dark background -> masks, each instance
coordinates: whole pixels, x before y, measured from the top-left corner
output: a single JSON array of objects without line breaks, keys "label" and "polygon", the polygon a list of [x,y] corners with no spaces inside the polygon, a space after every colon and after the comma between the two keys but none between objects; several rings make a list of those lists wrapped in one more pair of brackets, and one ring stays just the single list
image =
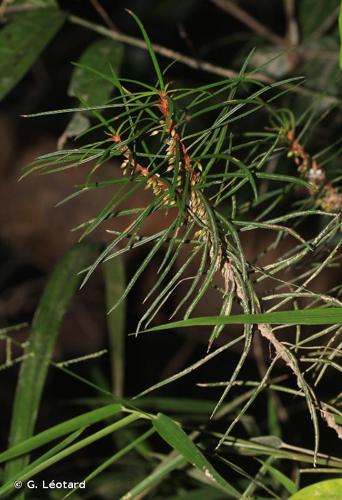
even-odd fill
[{"label": "dark background", "polygon": [[[91,202],[81,201],[55,209],[54,205],[72,190],[72,185],[80,181],[79,172],[43,177],[34,176],[17,183],[22,168],[40,154],[53,150],[68,121],[63,115],[26,120],[19,115],[72,106],[74,102],[66,93],[73,68],[71,61],[77,61],[84,50],[99,35],[81,27],[66,23],[29,72],[0,105],[0,200],[0,327],[31,320],[48,275],[60,256],[77,240],[77,234],[68,231],[73,225],[92,216],[102,206],[103,200],[95,197]],[[163,1],[150,0],[112,1],[102,0],[102,4],[117,29],[126,34],[141,37],[134,20],[124,10],[129,8],[140,17],[152,41],[196,58],[202,58],[218,65],[237,70],[253,46],[260,53],[280,50],[210,2],[205,0]],[[162,337],[154,335],[137,338],[129,337],[127,345],[126,395],[132,395],[187,365],[205,353],[205,343],[194,339],[187,341],[177,335],[168,334]],[[55,360],[67,359],[99,350],[107,346],[103,286],[100,276],[96,276],[74,300],[63,326],[55,353]],[[314,90],[323,88],[335,96],[341,91],[333,78],[329,78],[326,59],[307,59],[304,51],[319,50],[321,44],[337,56],[336,26],[328,29],[322,38],[313,42],[304,40],[303,27],[299,26],[302,52],[298,49],[296,62],[291,61],[282,78],[299,74],[307,77],[306,86]],[[38,424],[39,430],[74,413],[69,400],[89,395],[89,389],[52,369],[48,380]],[[287,23],[282,0],[246,1],[238,3],[280,37],[285,36]],[[312,434],[302,427],[308,418],[300,401],[284,398],[283,404],[288,406],[290,421],[284,427],[284,439],[301,446],[312,446]],[[126,45],[121,75],[153,83],[152,68],[146,51]],[[1,372],[3,389],[0,393],[0,403],[2,408],[1,447],[5,447],[17,369],[15,365]],[[169,79],[187,87],[216,80],[217,76],[176,63],[169,71]],[[143,310],[141,301],[150,279],[150,270],[128,300],[127,332],[132,331]],[[227,378],[227,368],[235,365],[239,354],[233,352],[226,356],[227,361],[205,365],[195,380],[214,380]],[[78,16],[103,25],[103,21],[90,1],[59,1],[62,8]],[[329,128],[324,122],[312,145],[313,149],[338,137],[342,118],[337,112],[328,118]],[[206,392],[194,387],[194,378],[190,377],[168,387],[161,394],[181,397],[205,397]],[[109,368],[107,360],[77,365],[77,372],[94,380],[100,376],[109,379]],[[251,379],[259,378],[256,361],[250,358],[241,375]],[[132,275],[143,255],[137,253],[125,260],[127,277]],[[283,102],[297,109],[308,106],[308,97],[292,96]],[[334,454],[334,434],[327,430],[323,435],[323,451]],[[267,415],[263,398],[254,408],[261,423]],[[166,321],[168,312],[166,308],[157,321]],[[23,340],[28,332],[24,329],[16,338]],[[169,60],[159,57],[162,66],[169,64]],[[0,350],[4,362],[5,345]],[[212,391],[210,397],[214,398],[220,393]],[[330,72],[336,71],[336,59]],[[102,240],[99,232],[95,237]]]}]

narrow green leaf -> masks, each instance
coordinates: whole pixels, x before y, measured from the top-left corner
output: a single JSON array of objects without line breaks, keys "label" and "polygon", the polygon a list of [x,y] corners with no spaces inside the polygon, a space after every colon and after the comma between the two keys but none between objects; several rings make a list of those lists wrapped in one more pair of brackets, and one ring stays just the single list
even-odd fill
[{"label": "narrow green leaf", "polygon": [[24,12],[17,15],[0,31],[0,100],[6,96],[11,90],[23,77],[44,49],[61,27],[66,19],[66,15],[61,11],[54,8],[48,8],[44,9],[38,9],[28,12]]},{"label": "narrow green leaf", "polygon": [[[125,323],[126,305],[124,299],[118,306],[107,315],[107,324],[111,350],[111,361],[113,392],[116,396],[122,396],[124,391],[125,352]],[[118,256],[103,263],[103,268],[106,292],[106,307],[107,311],[111,310],[113,305],[117,303],[123,294],[125,289],[125,274],[123,260]]]},{"label": "narrow green leaf", "polygon": [[341,499],[342,495],[342,479],[333,479],[319,482],[304,488],[299,491],[290,497],[290,500],[310,500],[314,499],[321,500],[337,500]]},{"label": "narrow green leaf", "polygon": [[108,418],[119,412],[123,408],[118,404],[110,404],[98,409],[93,410],[56,425],[34,436],[29,438],[22,442],[1,453],[0,454],[0,463],[4,462],[29,452],[54,440],[64,435],[84,427]]},{"label": "narrow green leaf", "polygon": [[135,413],[126,416],[119,420],[92,434],[62,450],[43,462],[36,461],[31,465],[29,465],[17,471],[14,476],[6,482],[0,489],[0,497],[2,497],[9,492],[13,491],[14,485],[13,487],[14,480],[20,479],[21,482],[24,482],[38,473],[59,462],[72,454],[97,441],[128,425],[141,417],[140,414]]},{"label": "narrow green leaf", "polygon": [[58,442],[55,446],[49,447],[48,451],[39,455],[39,457],[29,464],[31,468],[35,467],[41,464],[72,444],[81,436],[85,429],[85,427],[78,429],[70,434],[64,439]]},{"label": "narrow green leaf", "polygon": [[224,500],[226,497],[224,493],[217,490],[209,486],[205,486],[202,488],[197,489],[190,492],[182,493],[180,495],[176,495],[168,498],[168,500]]},{"label": "narrow green leaf", "polygon": [[[28,346],[25,351],[26,357],[21,366],[16,391],[11,423],[9,442],[10,448],[20,443],[32,435],[37,415],[42,392],[55,343],[62,321],[69,305],[70,301],[79,285],[81,277],[78,273],[86,267],[95,255],[95,246],[87,244],[82,244],[74,247],[59,261],[52,274],[45,289],[33,319],[32,328]],[[24,467],[28,460],[27,456],[8,462],[5,469],[5,481],[10,478]]]},{"label": "narrow green leaf", "polygon": [[76,112],[72,117],[61,136],[59,137],[58,142],[58,149],[63,149],[64,145],[67,140],[75,137],[84,132],[88,129],[90,125],[90,121],[88,117],[80,112]]},{"label": "narrow green leaf", "polygon": [[[113,40],[103,38],[90,45],[82,54],[72,75],[68,90],[69,96],[78,98],[82,103],[86,103],[89,106],[98,106],[106,103],[115,85],[111,81],[112,77],[112,73],[118,74],[121,64],[123,56],[123,48],[122,44]],[[102,76],[96,73],[101,72]]]},{"label": "narrow green leaf", "polygon": [[207,477],[222,487],[226,492],[228,494],[234,498],[239,498],[241,497],[240,493],[223,478],[209,462],[199,449],[177,423],[164,414],[159,413],[152,421],[155,429],[159,434],[172,448],[176,450],[190,463],[201,471]]},{"label": "narrow green leaf", "polygon": [[127,9],[126,9],[128,13],[132,16],[138,25],[141,31],[143,36],[150,56],[156,73],[161,90],[164,90],[165,86],[161,70],[150,40],[142,23],[138,17],[131,11]]},{"label": "narrow green leaf", "polygon": [[[277,459],[292,460],[292,461],[308,463],[312,464],[314,457],[314,451],[302,448],[298,448],[288,445],[275,436],[264,436],[260,438],[253,438],[248,441],[239,438],[227,436],[224,445],[238,451],[241,455],[256,456],[263,455]],[[315,462],[319,465],[339,468],[342,472],[342,460],[336,457],[319,453]]]},{"label": "narrow green leaf", "polygon": [[140,495],[149,491],[162,481],[164,478],[174,470],[183,467],[187,463],[184,457],[180,455],[176,455],[175,457],[173,456],[167,459],[160,464],[148,475],[125,494],[121,498],[121,500],[125,500],[141,498]]},{"label": "narrow green leaf", "polygon": [[[84,478],[85,483],[87,483],[95,477],[97,476],[119,459],[123,456],[131,451],[137,447],[150,436],[154,433],[154,429],[152,428],[137,438],[132,440],[127,446],[123,447],[108,459],[100,465],[94,470]],[[76,487],[63,497],[63,500],[71,496],[75,491],[80,488]]]},{"label": "narrow green leaf", "polygon": [[276,436],[281,437],[282,431],[277,412],[277,408],[276,403],[274,397],[274,393],[270,392],[268,393],[267,410],[267,414],[268,426],[270,433],[274,436]]},{"label": "narrow green leaf", "polygon": [[272,476],[288,491],[288,493],[292,494],[292,495],[297,492],[297,487],[295,483],[284,474],[280,471],[269,464],[268,464],[263,461],[259,460],[259,462],[263,464],[263,466],[269,473]]},{"label": "narrow green leaf", "polygon": [[251,442],[257,443],[261,445],[270,447],[275,448],[281,448],[282,444],[282,440],[277,436],[270,435],[267,435],[263,436],[259,436],[252,438],[251,437]]},{"label": "narrow green leaf", "polygon": [[262,323],[294,325],[298,324],[305,325],[313,325],[338,324],[342,323],[342,307],[334,308],[323,308],[299,310],[282,311],[256,314],[243,314],[227,316],[203,316],[156,326],[145,331],[157,331],[183,327],[204,326],[238,324],[258,324]]}]

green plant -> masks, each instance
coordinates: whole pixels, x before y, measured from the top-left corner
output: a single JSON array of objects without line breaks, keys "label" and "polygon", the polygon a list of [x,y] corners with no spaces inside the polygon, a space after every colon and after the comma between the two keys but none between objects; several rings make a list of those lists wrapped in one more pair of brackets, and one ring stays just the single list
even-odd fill
[{"label": "green plant", "polygon": [[339,15],[339,25],[340,43],[340,59],[339,57],[340,63],[340,67],[342,70],[342,3],[341,3]]},{"label": "green plant", "polygon": [[[0,455],[0,461],[9,463],[0,495],[12,492],[14,480],[25,481],[92,443],[119,430],[123,437],[114,454],[92,470],[85,479],[94,481],[97,476],[134,450],[134,463],[149,464],[143,476],[121,498],[137,498],[152,491],[157,495],[180,498],[277,498],[289,493],[298,499],[299,475],[313,470],[296,468],[297,480],[282,463],[307,463],[323,474],[341,472],[342,460],[319,452],[320,425],[327,425],[341,438],[339,394],[333,393],[327,401],[319,396],[319,387],[328,369],[339,371],[341,319],[340,283],[328,291],[318,292],[311,286],[316,277],[340,266],[342,196],[337,187],[338,178],[328,180],[327,167],[340,151],[340,141],[312,157],[303,144],[308,130],[312,133],[320,111],[313,107],[297,114],[277,104],[300,83],[293,78],[267,85],[254,78],[254,71],[248,71],[248,57],[238,76],[194,88],[180,88],[167,81],[167,72],[162,70],[141,21],[132,13],[141,30],[155,71],[156,86],[119,77],[115,71],[104,71],[82,63],[77,70],[113,86],[117,94],[105,104],[95,105],[84,98],[84,107],[61,111],[95,118],[86,133],[100,132],[102,139],[73,150],[62,150],[38,158],[24,173],[51,173],[65,169],[92,165],[85,181],[71,196],[81,196],[94,189],[116,188],[111,199],[99,214],[82,225],[82,240],[109,218],[127,217],[127,228],[120,232],[110,230],[114,238],[82,273],[84,285],[99,265],[117,264],[119,256],[143,246],[147,248],[146,257],[123,289],[110,293],[112,304],[110,313],[117,310],[157,255],[164,251],[153,288],[148,292],[145,310],[134,335],[179,327],[212,326],[207,353],[194,363],[150,387],[131,399],[122,397],[122,383],[116,384],[116,394],[97,385],[99,397],[86,400],[98,408],[31,437],[32,427],[11,443],[11,447]],[[218,401],[211,399],[191,400],[145,397],[151,392],[186,376],[213,359],[220,360],[232,345],[240,345],[240,358],[224,381],[201,383],[201,387],[223,389]],[[312,421],[313,450],[302,449],[281,440],[277,414],[278,394],[288,394],[305,402]],[[253,339],[259,335],[271,347],[273,357],[257,381],[243,379],[243,369],[251,350]],[[258,236],[270,230],[275,236],[252,263],[247,260],[242,235],[252,231]],[[155,327],[150,327],[158,312],[183,284],[189,281],[171,316],[178,314],[184,320]],[[259,435],[257,423],[248,421],[249,410],[258,397],[266,394],[269,406],[268,435]],[[213,288],[220,306],[219,314],[210,318],[193,318],[194,312]],[[151,193],[149,204],[122,210],[120,205],[144,187]],[[115,159],[123,174],[98,182],[96,173],[110,159]],[[143,234],[146,221],[158,213],[165,214],[165,227],[152,235]],[[244,328],[219,347],[215,347],[225,324],[242,324]],[[63,436],[67,438],[29,464],[28,453]],[[172,449],[171,453],[154,451],[152,434],[156,434]],[[120,380],[123,350],[113,360],[113,371]],[[107,477],[112,494],[122,495],[122,485]],[[261,125],[257,131],[249,127],[248,116],[257,115]],[[262,257],[278,248],[277,259],[262,265]],[[22,366],[22,373],[31,369],[36,360],[27,358]],[[173,471],[180,471],[174,483],[162,483]],[[274,372],[278,363],[285,365],[285,375],[277,376]],[[87,426],[110,419],[97,432]],[[108,294],[113,277],[105,266]],[[120,268],[114,270],[121,287],[124,280]],[[257,286],[267,281],[267,293],[260,293]],[[60,368],[74,377],[81,377],[61,364]],[[306,330],[302,325],[315,325],[315,330]],[[188,269],[194,265],[195,273],[187,276]],[[309,220],[312,230],[307,231],[305,222]],[[15,413],[12,425],[18,429]],[[50,357],[51,346],[44,353]]]}]

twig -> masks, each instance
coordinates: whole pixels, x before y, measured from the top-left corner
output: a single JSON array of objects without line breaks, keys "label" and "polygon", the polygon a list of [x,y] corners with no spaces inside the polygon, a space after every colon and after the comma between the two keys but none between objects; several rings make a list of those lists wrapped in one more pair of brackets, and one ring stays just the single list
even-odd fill
[{"label": "twig", "polygon": [[308,60],[313,59],[321,58],[322,59],[333,61],[337,64],[338,58],[338,51],[336,50],[330,50],[310,49],[302,47],[298,47],[298,49],[300,56],[301,57]]},{"label": "twig", "polygon": [[8,1],[9,0],[2,0],[0,4],[0,21],[3,20],[5,13]]},{"label": "twig", "polygon": [[3,2],[0,6],[0,21],[6,15],[19,13],[23,12],[27,12],[41,8],[41,7],[35,5],[29,2],[21,3],[23,4],[13,5],[8,6],[8,0],[3,0]]},{"label": "twig", "polygon": [[[233,78],[239,75],[237,71],[213,64],[201,59],[197,60],[178,52],[157,44],[153,44],[153,48],[155,52],[169,59],[175,60],[180,63],[197,70],[199,70],[225,78]],[[71,14],[68,18],[69,22],[86,28],[104,36],[141,49],[147,50],[145,42],[141,39],[123,34],[91,22]],[[322,95],[322,93],[310,89],[289,84],[284,84],[284,87],[298,94],[314,98],[319,98],[328,105],[341,105],[342,101],[335,96],[327,95]],[[28,3],[12,6],[5,9],[7,14],[29,11],[40,8]],[[251,72],[250,75],[256,80],[271,84],[275,81],[266,74],[258,72]],[[309,57],[316,57],[313,52]],[[335,54],[331,54],[330,57],[335,57]],[[283,41],[282,37],[278,37]]]},{"label": "twig", "polygon": [[286,37],[288,44],[294,47],[298,46],[299,38],[299,31],[298,26],[295,15],[295,0],[283,0],[284,5],[284,9],[286,16]]},{"label": "twig", "polygon": [[317,40],[321,38],[335,23],[338,17],[340,7],[337,7],[319,26],[312,34],[311,37],[313,40]]},{"label": "twig", "polygon": [[286,21],[286,37],[288,47],[292,49],[287,53],[287,57],[290,67],[291,71],[294,71],[298,64],[300,60],[299,43],[299,31],[295,13],[295,0],[283,0],[283,5],[285,13]]},{"label": "twig", "polygon": [[104,22],[108,27],[110,29],[114,31],[119,31],[115,24],[109,15],[103,7],[98,0],[90,0],[90,2],[98,13]]},{"label": "twig", "polygon": [[[212,64],[201,59],[197,60],[173,50],[157,44],[153,44],[153,48],[155,52],[169,59],[175,60],[194,69],[199,69],[203,71],[221,76],[225,78],[231,78],[236,77],[240,74],[233,70]],[[68,19],[71,23],[79,25],[89,29],[109,38],[146,50],[146,45],[144,40],[114,31],[73,15],[70,15]],[[263,73],[253,73],[253,79],[268,83],[272,83],[272,79]]]},{"label": "twig", "polygon": [[230,0],[209,0],[213,3],[219,8],[234,17],[247,26],[253,31],[264,38],[265,38],[272,42],[273,44],[278,45],[283,47],[287,45],[287,42],[286,38],[281,37],[273,32],[266,26],[257,20],[247,12],[236,4]]}]

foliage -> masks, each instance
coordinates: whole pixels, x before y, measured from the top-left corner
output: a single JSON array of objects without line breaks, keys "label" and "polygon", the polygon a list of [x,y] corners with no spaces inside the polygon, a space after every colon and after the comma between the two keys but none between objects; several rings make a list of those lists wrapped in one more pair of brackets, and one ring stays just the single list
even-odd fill
[{"label": "foliage", "polygon": [[[70,265],[62,262],[50,280],[58,295],[47,303],[63,313],[80,275],[68,287],[61,276],[82,271],[84,286],[100,264],[104,266],[109,313],[108,325],[111,332],[112,365],[114,392],[81,377],[62,363],[56,367],[97,391],[97,397],[82,402],[96,408],[32,436],[35,412],[30,414],[29,431],[19,426],[17,409],[21,404],[28,413],[27,397],[34,397],[36,409],[41,395],[32,385],[26,393],[19,383],[12,424],[20,434],[0,456],[0,461],[8,463],[0,496],[13,492],[13,480],[25,481],[99,440],[120,430],[121,439],[116,435],[116,451],[85,475],[85,480],[98,492],[99,478],[110,485],[109,497],[136,498],[143,496],[184,498],[280,498],[286,493],[303,499],[306,491],[298,492],[300,478],[313,469],[302,469],[300,464],[310,464],[316,473],[340,473],[342,460],[320,452],[320,435],[323,425],[342,437],[339,393],[321,397],[319,386],[329,370],[339,374],[341,318],[340,284],[319,292],[314,285],[316,278],[341,266],[341,198],[336,160],[341,151],[340,139],[312,155],[307,146],[307,137],[325,116],[333,116],[338,105],[319,100],[297,112],[284,107],[283,100],[297,94],[301,79],[293,77],[268,84],[255,77],[262,68],[248,69],[254,54],[246,58],[238,75],[199,86],[183,87],[168,81],[168,72],[160,67],[154,48],[139,18],[132,14],[142,32],[155,74],[156,85],[118,76],[122,50],[110,44],[115,64],[93,64],[94,52],[108,41],[96,42],[82,57],[74,73],[69,92],[81,101],[81,106],[34,116],[61,113],[87,117],[79,131],[83,138],[97,132],[101,139],[40,157],[23,174],[48,173],[91,165],[84,182],[71,196],[79,196],[103,188],[113,188],[113,196],[100,213],[80,226],[82,241],[108,220],[124,217],[128,220],[125,231],[107,230],[114,238],[84,270],[88,249]],[[163,257],[154,284],[144,300],[145,308],[134,335],[178,327],[210,326],[208,352],[185,368],[142,391],[133,398],[123,397],[124,348],[123,343],[124,300],[161,253]],[[201,382],[200,386],[210,391],[223,390],[217,402],[213,397],[196,400],[153,398],[146,395],[179,380],[216,358],[224,362],[226,353],[234,345],[240,346],[240,356],[234,368],[228,370],[226,380]],[[313,430],[313,450],[296,447],[279,437],[279,395],[285,394],[305,403]],[[257,336],[268,343],[273,354],[259,380],[245,380],[243,370]],[[269,231],[275,236],[252,262],[246,258],[243,235],[253,233],[256,240]],[[146,256],[126,284],[120,256],[139,248],[146,248]],[[256,400],[267,394],[270,416],[262,434],[251,409]],[[215,318],[193,317],[213,292],[220,306]],[[113,158],[121,167],[121,173],[100,182],[96,178],[99,167]],[[130,460],[143,473],[131,484],[120,477],[120,470],[112,467],[117,462],[127,468]],[[182,321],[151,327],[165,303],[175,304],[171,316]],[[49,308],[48,319],[56,324],[48,343],[38,339],[46,363],[50,361],[58,321]],[[149,219],[159,214],[165,215],[165,227],[150,236],[143,233]],[[151,194],[146,206],[120,207],[144,188]],[[28,463],[27,454],[63,436],[63,440]],[[243,328],[219,345],[225,324],[240,323]],[[35,349],[33,358],[24,359],[22,373],[40,362]],[[30,339],[31,348],[35,346],[36,326],[34,322]],[[265,264],[262,260],[276,250],[278,256]],[[287,373],[278,377],[275,370],[280,364]],[[94,95],[88,82],[97,82]],[[103,101],[99,100],[98,88],[103,88]],[[289,460],[298,477],[289,472]],[[318,482],[317,491],[327,486]],[[42,371],[41,386],[47,373]],[[302,325],[314,325],[309,331]]]},{"label": "foliage", "polygon": [[[43,387],[54,346],[62,321],[73,295],[79,284],[80,278],[78,274],[94,255],[93,248],[82,245],[68,252],[56,268],[45,291],[32,323],[30,342],[24,350],[24,359],[21,365],[13,411],[9,442],[10,447],[14,446],[32,435],[39,406]],[[28,457],[23,457],[15,461],[8,462],[4,476],[5,481],[20,471],[28,461]],[[28,386],[34,390],[28,391]]]},{"label": "foliage", "polygon": [[297,493],[290,498],[296,500],[304,500],[312,498],[322,498],[320,499],[329,498],[337,498],[340,494],[342,486],[342,482],[341,479],[335,479],[331,480],[327,480],[310,486],[305,488]]},{"label": "foliage", "polygon": [[11,90],[30,68],[45,47],[62,26],[66,18],[65,14],[55,7],[51,7],[47,4],[47,8],[34,10],[31,12],[24,12],[19,15],[1,31],[0,38],[0,100]]}]

